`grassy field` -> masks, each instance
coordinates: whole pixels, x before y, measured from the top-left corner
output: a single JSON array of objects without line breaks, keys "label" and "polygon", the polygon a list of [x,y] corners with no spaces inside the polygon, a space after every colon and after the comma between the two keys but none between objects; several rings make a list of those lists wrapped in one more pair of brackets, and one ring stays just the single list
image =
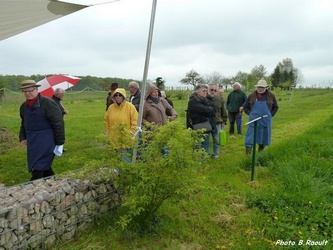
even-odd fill
[{"label": "grassy field", "polygon": [[[229,136],[227,145],[221,149],[220,159],[209,159],[198,173],[199,188],[187,195],[179,202],[175,203],[171,200],[163,205],[159,213],[160,219],[157,230],[152,233],[135,237],[120,232],[115,226],[111,215],[103,217],[94,224],[89,231],[83,233],[75,242],[59,243],[54,249],[281,249],[333,249],[333,243],[333,125],[333,90],[299,90],[292,92],[275,91],[281,109],[273,119],[273,132],[272,145],[258,155],[254,182],[250,181],[251,171],[251,159],[245,156],[244,135]],[[103,117],[105,109],[105,93],[89,92],[80,94],[68,93],[64,104],[69,111],[69,115],[65,117],[66,131],[66,147],[68,151],[61,157],[56,157],[52,167],[57,174],[80,168],[92,160],[100,160],[103,153],[97,137],[104,133],[103,124]],[[11,93],[1,102],[0,128],[7,133],[1,133],[0,160],[0,182],[8,186],[28,181],[31,175],[27,172],[25,148],[16,141],[20,123],[18,109],[24,97]],[[175,106],[185,127],[185,111],[187,104],[186,100],[173,99]]]}]

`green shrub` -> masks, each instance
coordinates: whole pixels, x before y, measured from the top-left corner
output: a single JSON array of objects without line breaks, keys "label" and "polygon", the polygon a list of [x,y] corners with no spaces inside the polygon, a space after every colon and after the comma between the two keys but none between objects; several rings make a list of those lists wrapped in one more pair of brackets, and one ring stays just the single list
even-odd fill
[{"label": "green shrub", "polygon": [[[166,126],[158,127],[154,127],[154,133],[143,133],[143,143],[139,150],[139,158],[135,164],[131,164],[121,163],[119,171],[120,171],[119,186],[124,188],[126,199],[122,207],[122,212],[118,223],[122,229],[137,229],[142,232],[150,231],[156,220],[159,209],[164,202],[169,199],[176,199],[188,192],[195,183],[195,178],[197,170],[201,165],[205,154],[203,150],[195,150],[199,138],[197,133],[184,129],[184,126],[178,122],[170,122]],[[169,152],[163,155],[163,150]]]}]

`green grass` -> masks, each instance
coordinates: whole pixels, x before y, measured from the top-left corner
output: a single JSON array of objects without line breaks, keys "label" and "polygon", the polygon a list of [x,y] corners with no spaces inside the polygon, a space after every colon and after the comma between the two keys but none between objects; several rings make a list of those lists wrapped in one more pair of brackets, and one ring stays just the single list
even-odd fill
[{"label": "green grass", "polygon": [[[209,159],[197,174],[196,189],[184,195],[181,202],[170,200],[163,205],[159,213],[160,219],[155,231],[148,234],[137,236],[122,233],[115,225],[113,215],[103,216],[92,225],[91,230],[82,233],[75,241],[57,244],[54,249],[279,249],[283,246],[275,246],[277,240],[291,241],[308,240],[319,241],[328,240],[328,244],[324,247],[299,246],[301,247],[284,246],[283,249],[332,249],[333,235],[332,225],[333,217],[333,111],[333,90],[298,90],[294,92],[275,91],[281,109],[273,119],[273,132],[272,145],[258,155],[254,181],[250,181],[251,173],[251,159],[245,156],[244,135],[229,136],[227,145],[221,149],[220,159]],[[102,146],[96,138],[104,132],[103,119],[105,108],[105,96],[100,93],[69,94],[63,103],[70,112],[65,118],[67,142],[65,146],[69,150],[62,156],[55,159],[53,167],[57,174],[79,168],[93,160],[101,160],[104,156]],[[9,99],[0,105],[1,114],[0,125],[6,127],[11,134],[13,140],[6,140],[8,147],[2,143],[0,159],[0,182],[11,185],[28,181],[31,176],[27,173],[25,147],[15,142],[20,122],[18,112],[20,101],[16,100],[12,102]],[[180,115],[180,119],[185,122],[186,101],[173,98],[176,109]],[[248,118],[244,116],[244,124]]]}]

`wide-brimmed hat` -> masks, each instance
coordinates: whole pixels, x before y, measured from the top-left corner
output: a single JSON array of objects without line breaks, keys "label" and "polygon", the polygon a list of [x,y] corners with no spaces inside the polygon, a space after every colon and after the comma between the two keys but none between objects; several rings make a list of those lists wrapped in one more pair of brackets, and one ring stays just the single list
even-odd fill
[{"label": "wide-brimmed hat", "polygon": [[260,79],[262,80],[259,80],[257,84],[256,83],[255,87],[268,87],[267,83],[264,79]]},{"label": "wide-brimmed hat", "polygon": [[37,83],[33,80],[24,80],[21,82],[21,86],[20,89],[23,89],[33,87],[39,87],[42,85],[35,84]]}]

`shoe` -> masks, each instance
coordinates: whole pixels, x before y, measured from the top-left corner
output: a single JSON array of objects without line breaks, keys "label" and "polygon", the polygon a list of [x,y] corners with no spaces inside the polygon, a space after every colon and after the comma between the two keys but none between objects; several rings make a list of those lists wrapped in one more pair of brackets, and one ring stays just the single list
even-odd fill
[{"label": "shoe", "polygon": [[252,151],[252,147],[246,147],[246,155],[251,155]]},{"label": "shoe", "polygon": [[214,155],[211,157],[215,158],[219,158],[219,156],[218,155]]},{"label": "shoe", "polygon": [[263,145],[259,145],[259,147],[258,151],[260,152],[264,150],[265,146]]}]

